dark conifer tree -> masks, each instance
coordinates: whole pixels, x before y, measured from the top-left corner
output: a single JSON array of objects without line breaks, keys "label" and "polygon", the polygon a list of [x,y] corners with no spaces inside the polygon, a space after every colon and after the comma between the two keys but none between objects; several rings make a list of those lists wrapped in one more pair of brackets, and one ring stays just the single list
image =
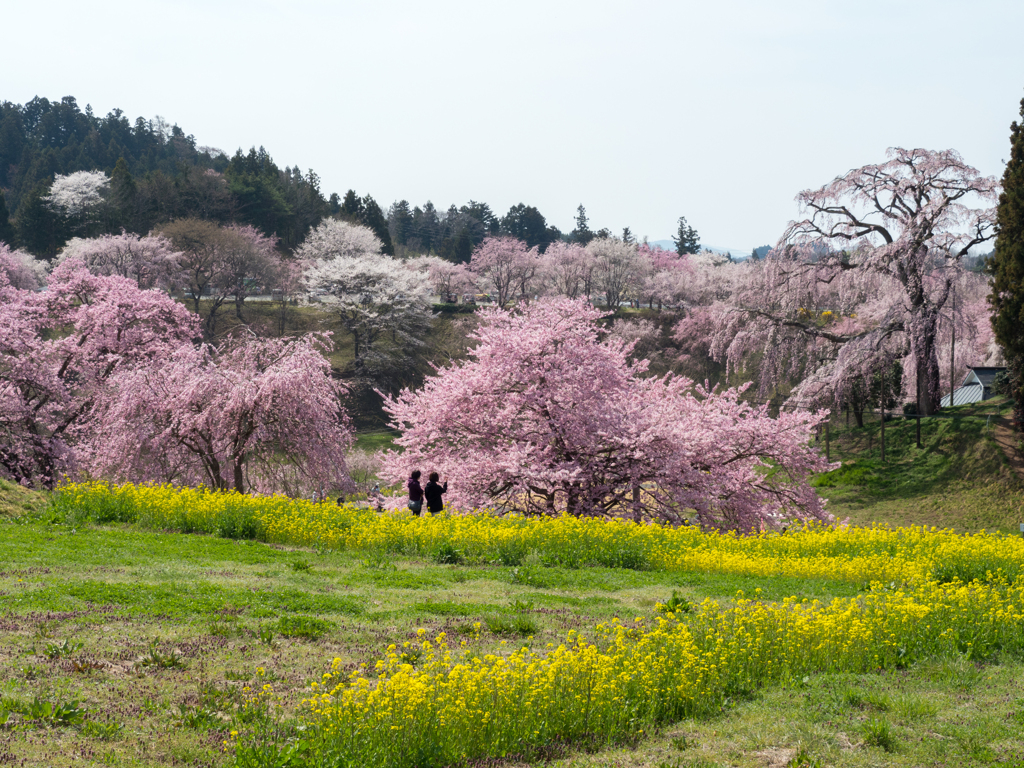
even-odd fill
[{"label": "dark conifer tree", "polygon": [[117,224],[129,230],[135,231],[137,222],[136,209],[137,205],[138,189],[127,163],[123,157],[119,157],[111,175],[110,192],[110,200],[114,210],[114,216]]},{"label": "dark conifer tree", "polygon": [[9,214],[4,194],[0,189],[0,242],[5,243],[12,248],[16,246],[16,236],[14,228],[9,219]]},{"label": "dark conifer tree", "polygon": [[699,236],[697,232],[693,227],[689,226],[685,217],[681,216],[678,221],[678,228],[676,236],[673,239],[676,245],[676,252],[681,255],[698,253],[700,247]]},{"label": "dark conifer tree", "polygon": [[363,203],[356,193],[353,189],[349,189],[344,196],[341,206],[341,214],[349,220],[354,222],[358,222],[362,220],[363,212]]},{"label": "dark conifer tree", "polygon": [[589,228],[589,221],[584,207],[581,203],[577,208],[576,226],[571,235],[573,241],[585,246],[595,237],[595,233]]},{"label": "dark conifer tree", "polygon": [[388,222],[381,208],[370,195],[366,195],[360,202],[361,213],[360,222],[373,231],[383,244],[382,253],[393,256],[394,249],[388,226]]},{"label": "dark conifer tree", "polygon": [[[1015,121],[1010,126],[1010,156],[1005,167],[997,213],[996,240],[994,253],[986,266],[993,279],[989,301],[993,309],[992,324],[996,339],[1006,353],[1010,386],[1015,405],[1015,420],[1019,428],[1024,428],[1024,125]],[[1019,112],[1024,119],[1024,98]]]}]

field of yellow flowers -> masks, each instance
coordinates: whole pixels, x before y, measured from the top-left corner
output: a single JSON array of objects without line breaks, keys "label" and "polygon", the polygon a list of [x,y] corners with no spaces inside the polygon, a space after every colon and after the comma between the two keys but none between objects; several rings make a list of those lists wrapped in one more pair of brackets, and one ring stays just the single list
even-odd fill
[{"label": "field of yellow flowers", "polygon": [[599,566],[637,570],[815,578],[862,585],[857,596],[769,601],[756,594],[692,603],[672,598],[649,615],[623,617],[568,634],[563,641],[536,647],[530,638],[482,652],[472,636],[451,639],[445,632],[389,645],[377,663],[347,669],[337,659],[299,705],[298,724],[286,739],[277,730],[241,734],[231,745],[237,764],[428,766],[458,765],[481,759],[540,754],[548,744],[604,745],[629,742],[679,719],[716,713],[727,700],[775,685],[790,686],[812,674],[860,673],[901,668],[929,658],[985,659],[996,653],[1024,652],[1024,540],[1004,535],[964,535],[929,528],[806,528],[749,537],[598,519],[499,517],[483,514],[415,518],[405,511],[379,514],[362,507],[164,487],[68,485],[54,497],[54,511],[68,521],[123,522],[154,529],[204,533],[335,551],[347,550],[415,557],[448,553],[451,562],[494,563],[514,567],[531,557],[545,565],[575,568]]},{"label": "field of yellow flowers", "polygon": [[1014,580],[1024,567],[1024,539],[985,532],[968,536],[926,527],[896,528],[814,527],[749,536],[656,525],[639,525],[598,518],[497,516],[486,513],[415,517],[405,510],[380,514],[356,504],[337,505],[278,496],[262,497],[170,486],[87,484],[67,485],[54,495],[53,504],[58,514],[70,520],[85,519],[97,522],[128,522],[151,528],[335,550],[375,551],[413,556],[434,554],[440,547],[451,547],[461,559],[517,565],[532,552],[546,565],[619,567],[646,570],[821,578],[854,582],[905,582],[931,577],[940,581],[985,579],[1000,576]]}]

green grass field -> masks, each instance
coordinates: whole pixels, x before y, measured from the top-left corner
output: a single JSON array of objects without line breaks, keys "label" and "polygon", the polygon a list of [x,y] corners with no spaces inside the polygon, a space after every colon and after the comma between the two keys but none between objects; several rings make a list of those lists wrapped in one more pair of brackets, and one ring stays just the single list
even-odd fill
[{"label": "green grass field", "polygon": [[1004,397],[973,405],[944,410],[939,416],[922,419],[922,448],[916,446],[916,421],[899,418],[886,422],[886,457],[881,459],[881,426],[876,414],[861,428],[845,428],[837,417],[832,428],[831,459],[842,462],[842,468],[815,480],[820,494],[829,499],[829,508],[839,519],[848,518],[856,525],[878,521],[898,525],[927,525],[967,531],[983,529],[1019,533],[1019,523],[1024,522],[1024,485],[995,439],[995,428],[1006,421],[1013,408]]},{"label": "green grass field", "polygon": [[[327,552],[118,526],[69,525],[50,517],[45,496],[0,482],[0,766],[233,766],[232,732],[254,728],[244,689],[270,682],[280,699],[281,717],[287,720],[336,657],[347,670],[374,663],[390,644],[414,640],[418,629],[470,640],[481,653],[502,651],[504,643],[543,646],[612,618],[648,617],[674,593],[693,603],[709,597],[728,603],[739,591],[769,602],[792,596],[823,600],[857,597],[861,586],[827,579],[770,578],[598,568],[445,564],[383,553]],[[772,687],[730,698],[716,715],[679,722],[611,748],[556,744],[525,762],[512,756],[486,765],[705,767],[918,766],[1024,766],[1024,659],[1002,652],[981,661],[955,656],[871,674],[812,675],[789,687]],[[1023,499],[1019,481],[992,437],[988,414],[1004,414],[1005,403],[992,403],[924,423],[924,449],[914,447],[913,422],[888,422],[886,463],[878,456],[878,425],[832,431],[832,451],[843,467],[817,481],[836,514],[861,521],[1015,530]],[[389,433],[361,434],[358,445],[369,450],[389,444]]]}]

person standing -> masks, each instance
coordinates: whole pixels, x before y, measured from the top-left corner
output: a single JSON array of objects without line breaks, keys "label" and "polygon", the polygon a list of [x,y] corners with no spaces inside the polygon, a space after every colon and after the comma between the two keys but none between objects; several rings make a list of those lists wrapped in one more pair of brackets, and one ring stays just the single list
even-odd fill
[{"label": "person standing", "polygon": [[414,516],[419,516],[422,510],[423,498],[423,490],[419,482],[421,474],[420,470],[416,469],[411,472],[411,476],[407,482],[408,493],[409,495],[408,508],[413,512]]},{"label": "person standing", "polygon": [[443,510],[444,506],[442,496],[447,490],[448,485],[446,480],[442,486],[438,483],[440,475],[436,472],[431,472],[429,476],[429,480],[423,491],[427,504],[428,510],[431,514],[435,514]]}]

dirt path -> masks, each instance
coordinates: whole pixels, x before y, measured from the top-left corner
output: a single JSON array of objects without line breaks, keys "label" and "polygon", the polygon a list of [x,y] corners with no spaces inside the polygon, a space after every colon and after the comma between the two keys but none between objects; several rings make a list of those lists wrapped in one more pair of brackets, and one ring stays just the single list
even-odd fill
[{"label": "dirt path", "polygon": [[994,418],[993,431],[993,437],[1006,456],[1011,466],[1021,478],[1024,478],[1024,456],[1017,450],[1018,434],[1013,428],[1009,419],[1005,417]]}]

